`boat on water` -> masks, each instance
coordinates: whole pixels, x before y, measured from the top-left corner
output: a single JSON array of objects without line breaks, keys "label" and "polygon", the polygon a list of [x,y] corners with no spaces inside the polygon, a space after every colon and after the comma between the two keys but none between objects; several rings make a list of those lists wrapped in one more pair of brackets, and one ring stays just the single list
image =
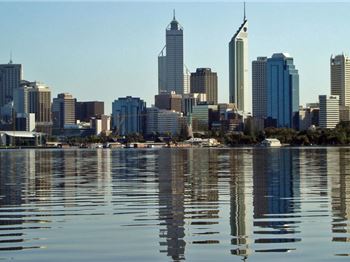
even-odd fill
[{"label": "boat on water", "polygon": [[281,147],[281,144],[279,140],[275,138],[266,138],[266,139],[262,141],[260,145],[264,147]]}]

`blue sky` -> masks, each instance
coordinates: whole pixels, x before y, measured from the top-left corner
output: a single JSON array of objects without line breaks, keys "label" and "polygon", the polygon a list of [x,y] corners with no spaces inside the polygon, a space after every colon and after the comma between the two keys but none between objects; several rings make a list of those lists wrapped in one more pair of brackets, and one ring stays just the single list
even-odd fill
[{"label": "blue sky", "polygon": [[[125,95],[141,96],[150,106],[157,91],[157,56],[165,43],[165,29],[172,17],[172,9],[176,8],[176,17],[184,28],[185,63],[192,72],[198,67],[209,67],[218,73],[219,95],[219,102],[228,102],[228,43],[243,20],[243,4],[239,2],[183,2],[143,2],[38,2],[12,3],[0,2],[1,31],[0,52],[0,63],[7,63],[12,50],[14,63],[23,63],[25,79],[43,81],[51,87],[54,96],[62,92],[69,92],[79,100],[105,100],[106,113],[110,113],[112,100]],[[289,52],[294,58],[294,62],[300,74],[300,104],[317,101],[319,94],[329,94],[330,87],[329,70],[329,61],[331,54],[348,53],[350,49],[349,18],[350,3],[305,2],[284,3],[272,2],[266,3],[261,1],[253,2],[247,1],[247,16],[249,23],[249,56],[251,61],[258,56],[270,56],[276,52]]]}]

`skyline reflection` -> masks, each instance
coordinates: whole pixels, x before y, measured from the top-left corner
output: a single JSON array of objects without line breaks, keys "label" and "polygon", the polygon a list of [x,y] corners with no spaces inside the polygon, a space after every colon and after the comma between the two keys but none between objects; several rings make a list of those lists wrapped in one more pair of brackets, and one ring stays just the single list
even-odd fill
[{"label": "skyline reflection", "polygon": [[[119,232],[127,231],[134,241],[141,237],[138,231],[149,230],[141,238],[148,239],[150,258],[169,259],[173,261],[192,260],[199,254],[204,254],[209,259],[219,258],[256,259],[262,253],[298,254],[297,250],[312,249],[307,244],[312,227],[317,228],[318,242],[331,255],[350,255],[345,251],[349,242],[350,198],[350,148],[329,148],[301,149],[297,148],[265,149],[242,148],[238,149],[186,149],[56,150],[26,150],[0,151],[1,166],[0,185],[0,259],[6,259],[9,252],[19,252],[23,249],[35,249],[34,254],[53,252],[56,248],[54,234],[58,229],[63,232],[59,239],[64,239],[75,232],[74,227],[65,227],[72,223],[78,222],[90,229],[85,232],[93,239],[93,230],[99,219],[108,219],[109,225],[116,233],[109,237],[109,243],[118,251]],[[25,255],[21,253],[11,253],[11,257]],[[70,248],[77,248],[85,242],[75,244]],[[121,250],[113,254],[118,257]]]}]

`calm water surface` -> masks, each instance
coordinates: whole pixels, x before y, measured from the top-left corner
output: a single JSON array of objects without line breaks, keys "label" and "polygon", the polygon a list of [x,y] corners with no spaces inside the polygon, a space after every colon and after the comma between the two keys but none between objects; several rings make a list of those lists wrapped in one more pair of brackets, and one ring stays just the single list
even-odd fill
[{"label": "calm water surface", "polygon": [[303,148],[261,149],[244,148],[240,149],[197,149],[43,150],[28,150],[0,151],[0,260],[31,261],[240,261],[318,261],[349,260],[350,250],[350,148]]}]

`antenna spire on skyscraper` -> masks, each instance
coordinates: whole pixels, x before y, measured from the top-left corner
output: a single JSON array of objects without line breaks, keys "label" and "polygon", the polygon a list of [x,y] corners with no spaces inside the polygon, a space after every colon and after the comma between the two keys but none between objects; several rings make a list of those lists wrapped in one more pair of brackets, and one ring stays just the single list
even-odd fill
[{"label": "antenna spire on skyscraper", "polygon": [[10,51],[10,59],[9,64],[13,64],[12,55],[12,51]]},{"label": "antenna spire on skyscraper", "polygon": [[173,20],[177,20],[175,18],[175,9],[173,9]]},{"label": "antenna spire on skyscraper", "polygon": [[244,22],[246,19],[246,3],[244,0]]}]

